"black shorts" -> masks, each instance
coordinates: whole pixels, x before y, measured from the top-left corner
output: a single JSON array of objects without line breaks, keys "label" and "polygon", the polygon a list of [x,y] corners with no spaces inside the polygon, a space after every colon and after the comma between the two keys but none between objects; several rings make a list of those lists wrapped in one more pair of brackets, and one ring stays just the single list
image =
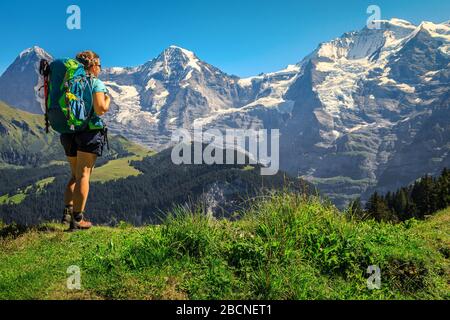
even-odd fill
[{"label": "black shorts", "polygon": [[105,137],[104,130],[94,130],[90,131],[71,133],[61,134],[60,139],[61,143],[64,148],[66,156],[69,157],[76,157],[78,151],[95,154],[98,156],[102,156],[105,143]]}]

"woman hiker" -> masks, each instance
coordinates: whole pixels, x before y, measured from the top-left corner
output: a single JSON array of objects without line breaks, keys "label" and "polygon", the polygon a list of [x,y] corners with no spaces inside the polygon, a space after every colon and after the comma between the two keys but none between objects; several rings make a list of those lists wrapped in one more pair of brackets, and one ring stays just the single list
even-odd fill
[{"label": "woman hiker", "polygon": [[[62,223],[70,223],[70,230],[86,230],[92,228],[92,223],[85,220],[85,209],[89,191],[90,177],[96,162],[97,157],[102,155],[104,144],[107,139],[107,133],[105,129],[90,130],[89,127],[86,131],[73,133],[62,134],[60,139],[65,151],[71,170],[71,178],[66,188],[64,196],[65,208]],[[110,97],[106,94],[107,90],[103,82],[97,78],[101,71],[101,65],[99,56],[92,51],[85,51],[78,54],[76,58],[84,67],[88,76],[92,82],[93,96],[92,94],[94,114],[90,122],[94,123],[96,128],[105,126],[100,117],[109,111],[110,101]]]}]

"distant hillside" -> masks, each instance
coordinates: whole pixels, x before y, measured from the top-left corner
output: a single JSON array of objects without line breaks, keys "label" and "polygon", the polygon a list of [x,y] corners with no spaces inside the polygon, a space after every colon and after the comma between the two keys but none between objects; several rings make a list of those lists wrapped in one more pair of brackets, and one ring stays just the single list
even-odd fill
[{"label": "distant hillside", "polygon": [[[166,150],[157,155],[146,148],[136,144],[119,135],[110,137],[111,151],[97,161],[97,166],[93,173],[91,191],[87,209],[92,220],[97,223],[114,224],[121,220],[138,225],[145,223],[158,223],[163,212],[177,205],[202,205],[208,208],[210,214],[228,216],[248,203],[247,198],[261,195],[268,190],[289,188],[300,192],[313,189],[309,184],[281,173],[272,177],[261,177],[259,166],[236,165],[173,165],[171,158],[171,150]],[[0,177],[3,183],[0,187],[0,220],[29,225],[60,219],[62,207],[62,194],[69,177],[69,171],[58,135],[54,132],[48,135],[44,131],[44,116],[30,114],[0,103],[0,163],[4,163],[0,170]]]},{"label": "distant hillside", "polygon": [[[191,51],[177,46],[169,46],[153,59],[134,67],[104,69],[100,77],[107,86],[112,99],[111,110],[105,115],[112,131],[159,151],[169,147],[172,132],[180,128],[193,129],[194,125],[202,125],[205,130],[210,129],[280,129],[280,168],[284,171],[312,182],[339,207],[344,207],[353,199],[360,196],[365,202],[373,192],[385,193],[411,183],[423,174],[436,175],[445,167],[450,167],[450,97],[448,88],[450,81],[450,27],[448,23],[434,23],[426,21],[416,24],[397,18],[379,21],[379,27],[374,29],[364,25],[362,29],[347,32],[332,40],[318,44],[315,50],[296,63],[276,72],[266,73],[244,79],[226,74]],[[0,78],[0,98],[21,109],[33,112],[41,112],[35,92],[37,81],[37,63],[41,57],[49,57],[49,53],[37,46],[23,51]]]},{"label": "distant hillside", "polygon": [[[177,206],[186,206],[191,207],[202,206],[210,215],[230,217],[234,212],[249,205],[252,198],[261,196],[271,190],[289,190],[301,193],[313,192],[314,188],[308,183],[281,172],[274,176],[261,176],[259,166],[241,165],[174,165],[171,159],[171,148],[158,154],[148,156],[140,160],[132,161],[126,158],[120,159],[121,163],[111,162],[95,170],[94,181],[91,185],[87,211],[90,219],[96,223],[113,225],[120,221],[126,221],[136,225],[148,223],[159,223],[166,212]],[[67,172],[56,171],[52,183],[41,189],[33,188],[27,197],[19,197],[20,201],[12,202],[2,205],[0,200],[0,219],[7,223],[16,222],[20,224],[33,225],[59,219],[62,208],[61,198],[68,176]],[[126,177],[119,179],[99,179],[104,175],[111,175],[115,164],[119,172],[129,171]],[[0,172],[12,179],[26,171],[6,169]],[[43,177],[39,175],[35,180],[40,181]],[[34,174],[38,174],[40,170],[36,170]],[[24,187],[30,186],[29,181]]]},{"label": "distant hillside", "polygon": [[[283,300],[292,299],[449,299],[450,209],[445,210],[428,220],[419,222],[412,220],[396,225],[371,221],[358,222],[346,219],[344,215],[315,198],[286,194],[278,194],[257,203],[243,214],[244,218],[235,222],[211,219],[201,212],[174,211],[173,216],[162,225],[137,228],[122,223],[118,228],[97,227],[87,232],[65,233],[60,225],[48,224],[29,229],[12,226],[0,226],[0,299],[227,299],[279,299]],[[74,265],[81,269],[81,290],[67,290],[67,268]],[[379,289],[368,290],[368,266],[379,267],[382,285]]]},{"label": "distant hillside", "polygon": [[[40,194],[47,187],[55,182],[57,176],[67,176],[69,172],[68,165],[59,138],[59,134],[52,131],[48,134],[45,133],[44,122],[44,117],[18,110],[0,102],[0,181],[0,217],[4,213],[2,205],[15,205],[21,203],[32,194]],[[97,161],[97,168],[92,181],[104,182],[141,174],[138,170],[130,166],[129,161],[141,160],[144,156],[152,154],[151,151],[132,142],[121,136],[110,136],[110,151],[104,150],[104,156]]]},{"label": "distant hillside", "polygon": [[47,135],[44,128],[45,124],[43,115],[35,115],[18,110],[0,102],[0,163],[12,165],[25,166],[37,166],[49,163],[55,160],[64,160],[64,154],[62,148],[59,144],[58,136],[54,134]]},{"label": "distant hillside", "polygon": [[[54,188],[55,181],[67,181],[69,173],[69,168],[59,138],[59,134],[53,131],[48,134],[45,133],[44,123],[44,117],[19,110],[11,107],[0,101],[0,181],[0,217],[5,216],[5,206],[21,205],[23,202],[39,196],[48,188]],[[92,179],[94,181],[103,183],[141,174],[138,170],[130,165],[130,161],[142,160],[145,156],[153,154],[149,149],[138,145],[121,136],[109,136],[110,147],[109,151],[105,148],[103,157],[98,159],[96,169]],[[60,201],[55,201],[55,205],[59,205]],[[62,184],[57,187],[63,190]]]},{"label": "distant hillside", "polygon": [[[49,134],[45,134],[45,121],[43,115],[37,115],[22,111],[12,107],[0,101],[0,168],[34,167],[45,166],[56,164],[61,164],[66,158],[59,140],[59,134],[53,131]],[[105,148],[105,156],[102,162],[128,156],[138,155],[142,155],[150,151],[135,144],[121,136],[112,136],[110,140],[111,151],[108,153]]]},{"label": "distant hillside", "polygon": [[[52,160],[48,164],[37,167],[25,167],[10,165],[6,165],[0,168],[0,179],[2,183],[0,186],[0,218],[5,213],[3,205],[21,205],[23,201],[30,197],[35,197],[42,194],[48,187],[53,188],[52,185],[58,177],[58,181],[63,181],[67,182],[70,172],[67,161],[61,160]],[[111,138],[111,152],[98,160],[97,165],[91,180],[95,182],[103,183],[111,181],[115,181],[126,178],[130,176],[135,176],[143,174],[129,163],[132,161],[141,160],[146,156],[153,154],[151,151],[136,145],[120,136]],[[51,148],[63,148],[60,146],[51,146]],[[65,188],[62,185],[58,187]]]}]

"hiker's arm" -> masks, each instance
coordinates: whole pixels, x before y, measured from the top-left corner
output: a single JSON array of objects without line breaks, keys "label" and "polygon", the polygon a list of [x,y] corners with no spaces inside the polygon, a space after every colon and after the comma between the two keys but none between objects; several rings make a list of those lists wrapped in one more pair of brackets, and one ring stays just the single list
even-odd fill
[{"label": "hiker's arm", "polygon": [[109,109],[111,100],[109,96],[102,92],[96,92],[98,93],[94,93],[94,102],[94,110],[97,115],[100,116],[104,115]]}]

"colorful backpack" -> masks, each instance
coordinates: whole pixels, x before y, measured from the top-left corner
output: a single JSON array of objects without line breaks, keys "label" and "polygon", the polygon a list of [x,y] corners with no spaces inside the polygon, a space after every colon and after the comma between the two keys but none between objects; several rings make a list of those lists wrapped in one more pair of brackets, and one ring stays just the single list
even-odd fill
[{"label": "colorful backpack", "polygon": [[86,74],[84,67],[81,63],[73,59],[58,59],[50,63],[44,59],[40,63],[40,74],[44,77],[46,131],[48,134],[50,126],[59,133],[71,133],[84,131],[87,129],[94,129],[90,124],[90,119],[94,116],[93,99],[93,90],[92,92],[93,79]]}]

